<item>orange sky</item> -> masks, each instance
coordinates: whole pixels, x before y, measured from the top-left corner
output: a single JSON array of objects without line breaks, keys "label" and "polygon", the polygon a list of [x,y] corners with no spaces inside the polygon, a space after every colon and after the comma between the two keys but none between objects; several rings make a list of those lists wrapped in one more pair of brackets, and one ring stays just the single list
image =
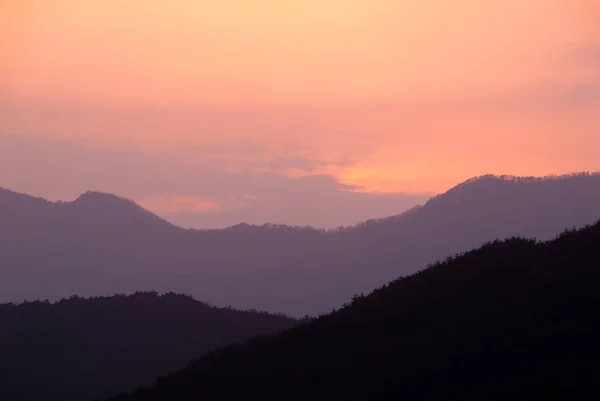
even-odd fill
[{"label": "orange sky", "polygon": [[[469,177],[486,173],[533,175],[600,169],[600,0],[254,0],[177,0],[0,0],[0,135],[19,135],[22,141],[4,139],[4,161],[0,161],[0,185],[55,198],[69,198],[85,184],[72,179],[73,185],[46,183],[55,179],[35,164],[22,167],[24,147],[70,140],[78,152],[134,152],[149,163],[155,153],[168,154],[162,172],[164,182],[134,191],[103,178],[86,184],[132,197],[157,209],[172,210],[178,207],[197,210],[203,205],[212,213],[232,197],[261,197],[235,187],[212,194],[168,188],[177,175],[214,171],[220,174],[273,174],[283,177],[328,176],[340,185],[353,185],[356,190],[374,193],[437,193]],[[63,147],[52,150],[54,157],[60,158]]]}]

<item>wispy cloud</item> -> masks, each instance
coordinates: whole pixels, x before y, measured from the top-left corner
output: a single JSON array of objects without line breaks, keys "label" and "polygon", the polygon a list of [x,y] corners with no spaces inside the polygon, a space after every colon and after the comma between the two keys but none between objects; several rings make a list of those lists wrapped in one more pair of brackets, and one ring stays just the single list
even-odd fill
[{"label": "wispy cloud", "polygon": [[[370,214],[388,214],[393,204],[404,205],[405,193],[438,193],[469,177],[485,173],[537,175],[597,169],[600,156],[600,51],[600,8],[597,0],[494,0],[360,1],[316,0],[272,2],[249,6],[246,0],[228,0],[224,2],[149,0],[90,2],[59,0],[44,3],[27,0],[0,3],[0,133],[0,184],[57,198],[69,198],[93,186],[139,199],[163,198],[172,211],[180,197],[220,203],[220,210],[193,212],[209,219],[255,219],[291,221],[299,215],[326,224]],[[349,208],[327,206],[332,199]],[[194,203],[185,201],[178,208],[193,208]]]},{"label": "wispy cloud", "polygon": [[154,197],[138,199],[137,202],[145,208],[159,214],[180,213],[192,213],[216,211],[220,210],[221,204],[215,201],[203,200],[197,197],[191,196],[157,196]]},{"label": "wispy cloud", "polygon": [[[184,227],[226,227],[243,221],[256,224],[269,222],[324,227],[353,224],[364,219],[396,214],[425,201],[430,194],[409,194],[397,193],[382,195],[356,192],[357,186],[342,183],[330,175],[308,175],[296,177],[288,176],[281,170],[254,172],[250,164],[243,169],[231,172],[223,159],[203,159],[201,154],[194,161],[189,150],[180,150],[99,149],[83,142],[69,139],[55,139],[22,135],[0,135],[0,185],[17,190],[56,200],[70,200],[90,189],[114,193],[134,199],[150,210]],[[285,169],[298,163],[284,163]]]}]

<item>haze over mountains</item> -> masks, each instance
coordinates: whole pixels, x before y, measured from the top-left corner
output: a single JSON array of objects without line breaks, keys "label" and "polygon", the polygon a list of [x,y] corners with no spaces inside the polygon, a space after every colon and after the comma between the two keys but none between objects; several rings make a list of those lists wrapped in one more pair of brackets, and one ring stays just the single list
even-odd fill
[{"label": "haze over mountains", "polygon": [[413,273],[441,258],[476,247],[486,241],[513,236],[533,237],[542,240],[549,239],[564,229],[582,226],[600,218],[600,175],[584,173],[543,179],[485,176],[470,180],[399,216],[365,222],[353,227],[330,231],[284,226],[251,226],[242,224],[221,230],[183,230],[161,219],[128,200],[108,194],[89,192],[72,202],[56,203],[0,189],[0,302],[45,299],[55,300],[73,295],[88,296],[149,290],[183,292],[218,305],[263,309],[300,316],[324,313],[340,305],[355,294],[368,291],[399,276]]}]

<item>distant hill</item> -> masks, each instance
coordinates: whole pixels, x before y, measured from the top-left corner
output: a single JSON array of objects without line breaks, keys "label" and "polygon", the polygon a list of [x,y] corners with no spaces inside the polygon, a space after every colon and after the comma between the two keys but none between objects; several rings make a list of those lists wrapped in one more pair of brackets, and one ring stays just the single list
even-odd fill
[{"label": "distant hill", "polygon": [[196,400],[229,401],[236,400],[255,401],[354,400],[358,401],[409,400],[591,400],[599,398],[600,322],[600,227],[600,223],[579,231],[567,232],[554,241],[542,243],[520,238],[496,241],[436,264],[414,275],[391,282],[365,297],[355,297],[347,306],[336,312],[274,336],[260,338],[215,352],[189,364],[186,369],[158,380],[152,388],[138,389],[134,394],[114,397],[110,401],[189,401]]},{"label": "distant hill", "polygon": [[538,178],[483,176],[468,181],[403,214],[386,219],[368,221],[352,227],[329,231],[275,225],[253,226],[242,224],[222,230],[185,230],[172,225],[128,200],[107,194],[89,192],[72,202],[54,203],[5,190],[0,193],[0,301],[47,298],[55,300],[75,294],[88,296],[149,290],[183,292],[219,305],[263,309],[299,316],[328,312],[356,293],[367,292],[384,282],[419,270],[429,263],[454,253],[474,248],[486,241],[513,236],[523,236],[549,240],[556,232],[586,224],[600,218],[600,174],[581,173],[569,176]]},{"label": "distant hill", "polygon": [[156,377],[183,368],[191,358],[201,356],[209,350],[253,337],[259,334],[273,333],[297,324],[294,319],[258,312],[213,307],[183,295],[169,294],[159,296],[155,293],[137,293],[127,296],[122,295],[87,299],[72,297],[53,304],[48,302],[33,302],[16,305],[4,304],[0,306],[0,399],[8,401],[79,401],[108,396],[121,391],[131,391],[141,383],[151,384]]}]

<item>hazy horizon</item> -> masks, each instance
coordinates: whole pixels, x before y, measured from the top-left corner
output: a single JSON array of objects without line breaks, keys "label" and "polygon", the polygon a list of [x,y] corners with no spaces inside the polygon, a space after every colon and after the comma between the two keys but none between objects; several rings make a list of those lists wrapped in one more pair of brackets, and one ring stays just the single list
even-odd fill
[{"label": "hazy horizon", "polygon": [[[280,221],[274,220],[260,220],[263,216],[255,216],[249,220],[234,220],[243,215],[239,213],[221,214],[209,214],[201,213],[194,216],[174,209],[168,210],[152,210],[152,205],[146,205],[119,194],[90,189],[70,199],[51,199],[36,194],[20,192],[13,189],[0,186],[0,189],[36,198],[41,198],[54,203],[69,203],[74,202],[88,194],[102,194],[109,195],[135,202],[139,206],[178,227],[186,229],[209,230],[227,229],[240,224],[246,224],[259,226],[273,224],[280,224],[299,227],[308,227],[321,230],[334,230],[340,227],[354,227],[370,220],[375,220],[398,216],[416,207],[425,205],[432,198],[443,195],[446,191],[431,195],[419,194],[402,199],[394,194],[377,194],[386,198],[390,201],[383,209],[375,210],[368,210],[364,216],[358,220],[352,221],[336,221],[332,224],[330,220],[309,218],[305,220],[291,221],[284,219]],[[534,177],[528,176],[490,175],[499,179],[522,179],[533,178],[538,180],[557,179],[563,179],[584,173],[595,175],[600,175],[600,171],[574,172],[564,174]],[[455,188],[472,180],[480,179],[491,174],[486,174],[478,177],[472,177],[465,181],[457,183],[447,190]],[[409,200],[416,201],[420,199],[420,203],[405,203]],[[346,194],[353,195],[354,193],[345,191]],[[397,203],[398,199],[402,203]]]},{"label": "hazy horizon", "polygon": [[222,227],[240,222],[259,223],[269,222],[326,227],[352,224],[366,219],[397,214],[469,178],[487,173],[532,176],[599,170],[600,149],[600,6],[596,0],[442,1],[304,1],[248,3],[238,0],[220,3],[156,0],[136,1],[24,0],[19,2],[0,0],[0,159],[0,186],[54,200],[70,200],[90,189],[127,196],[157,214],[186,227]]}]

